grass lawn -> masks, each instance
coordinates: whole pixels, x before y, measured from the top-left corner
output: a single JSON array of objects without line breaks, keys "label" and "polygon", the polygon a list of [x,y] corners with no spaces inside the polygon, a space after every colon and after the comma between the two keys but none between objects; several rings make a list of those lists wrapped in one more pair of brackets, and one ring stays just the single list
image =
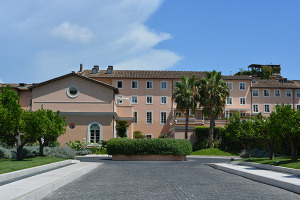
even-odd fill
[{"label": "grass lawn", "polygon": [[0,174],[6,173],[23,169],[34,167],[47,164],[65,160],[65,159],[54,157],[50,157],[46,156],[48,157],[43,157],[27,158],[21,161],[6,159],[0,159]]},{"label": "grass lawn", "polygon": [[238,154],[235,154],[228,152],[223,151],[218,148],[207,148],[209,149],[204,149],[192,152],[191,156],[192,155],[203,155],[218,156],[238,156]]},{"label": "grass lawn", "polygon": [[[253,162],[263,164],[278,166],[290,168],[296,169],[300,169],[300,160],[296,161],[296,162],[291,160],[291,157],[276,157],[272,160],[267,159],[269,158],[251,158],[246,162]],[[275,161],[279,161],[280,162],[276,165]],[[248,159],[243,159],[240,161],[245,161]]]}]

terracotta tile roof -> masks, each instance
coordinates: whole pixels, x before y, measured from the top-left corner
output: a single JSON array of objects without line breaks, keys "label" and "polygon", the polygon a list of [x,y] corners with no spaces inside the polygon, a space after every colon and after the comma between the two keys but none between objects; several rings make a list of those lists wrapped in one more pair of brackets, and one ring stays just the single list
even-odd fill
[{"label": "terracotta tile roof", "polygon": [[37,84],[33,84],[29,89],[35,88],[49,83],[58,80],[71,76],[75,76],[92,82],[96,83],[109,88],[113,89],[117,95],[119,92],[120,91],[116,88],[108,84],[104,83],[103,82],[92,79],[78,74],[74,72],[73,72],[59,77],[57,77],[53,79],[42,82]]},{"label": "terracotta tile roof", "polygon": [[1,84],[0,82],[0,89],[2,86],[7,87],[5,86],[10,85],[10,87],[15,89],[22,90],[31,90],[28,88],[32,86],[32,84],[25,84],[24,86],[20,86],[20,84],[13,84],[7,83],[3,83]]},{"label": "terracotta tile roof", "polygon": [[267,80],[257,79],[255,84],[254,82],[252,85],[253,88],[293,88],[300,88],[300,81],[295,81],[287,80],[286,84],[279,80]]},{"label": "terracotta tile roof", "polygon": [[[92,74],[92,70],[85,70],[82,72],[77,72],[80,74],[87,77],[92,78],[121,78],[142,79],[149,79],[153,78],[158,79],[179,79],[183,76],[185,75],[190,77],[191,76],[195,75],[197,79],[199,79],[205,77],[206,72],[204,71],[165,71],[143,70],[115,70],[110,74],[106,74],[107,70],[99,70],[97,74]],[[223,75],[224,79],[232,80],[236,79],[239,80],[243,80],[247,79],[251,80],[252,79],[248,76],[224,76]]]}]

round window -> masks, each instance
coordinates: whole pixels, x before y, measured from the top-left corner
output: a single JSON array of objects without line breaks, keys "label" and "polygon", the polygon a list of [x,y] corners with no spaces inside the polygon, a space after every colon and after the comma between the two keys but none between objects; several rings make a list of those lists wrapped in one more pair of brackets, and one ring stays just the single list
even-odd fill
[{"label": "round window", "polygon": [[79,92],[79,88],[77,86],[73,85],[69,87],[68,87],[67,91],[67,95],[71,98],[76,98],[78,96]]},{"label": "round window", "polygon": [[70,129],[74,129],[75,128],[75,124],[74,123],[70,123],[69,126]]}]

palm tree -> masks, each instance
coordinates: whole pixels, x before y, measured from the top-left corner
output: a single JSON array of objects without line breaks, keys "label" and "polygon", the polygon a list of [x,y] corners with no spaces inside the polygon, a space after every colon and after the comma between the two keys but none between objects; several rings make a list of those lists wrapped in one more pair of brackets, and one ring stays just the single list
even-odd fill
[{"label": "palm tree", "polygon": [[174,88],[173,99],[176,104],[176,108],[184,112],[185,112],[185,118],[186,116],[185,125],[185,139],[188,139],[188,131],[189,115],[189,111],[190,109],[194,111],[197,107],[197,104],[200,99],[199,90],[198,85],[199,87],[199,82],[197,81],[195,75],[190,78],[186,76],[182,76],[180,82],[176,82]]},{"label": "palm tree", "polygon": [[209,147],[212,148],[214,147],[213,128],[214,130],[215,124],[215,117],[220,113],[221,113],[223,108],[225,107],[226,99],[229,95],[229,89],[226,83],[222,77],[221,72],[218,72],[214,70],[214,71],[210,72],[206,72],[206,77],[201,79],[200,82],[199,92],[201,96],[200,103],[203,107],[204,112],[209,114],[210,116],[209,142]]}]

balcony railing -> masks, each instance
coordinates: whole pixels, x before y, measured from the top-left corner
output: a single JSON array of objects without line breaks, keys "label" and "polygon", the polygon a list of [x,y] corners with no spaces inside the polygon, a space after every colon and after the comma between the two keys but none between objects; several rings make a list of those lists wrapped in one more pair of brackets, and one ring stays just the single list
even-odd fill
[{"label": "balcony railing", "polygon": [[[210,120],[205,120],[207,119],[201,120],[203,119],[197,119],[194,117],[190,117],[188,126],[209,126],[210,124]],[[173,117],[172,119],[171,117],[170,124],[172,126],[185,126],[185,117]],[[227,125],[228,121],[227,119],[216,119],[215,121],[215,125],[218,126],[223,126]]]}]

